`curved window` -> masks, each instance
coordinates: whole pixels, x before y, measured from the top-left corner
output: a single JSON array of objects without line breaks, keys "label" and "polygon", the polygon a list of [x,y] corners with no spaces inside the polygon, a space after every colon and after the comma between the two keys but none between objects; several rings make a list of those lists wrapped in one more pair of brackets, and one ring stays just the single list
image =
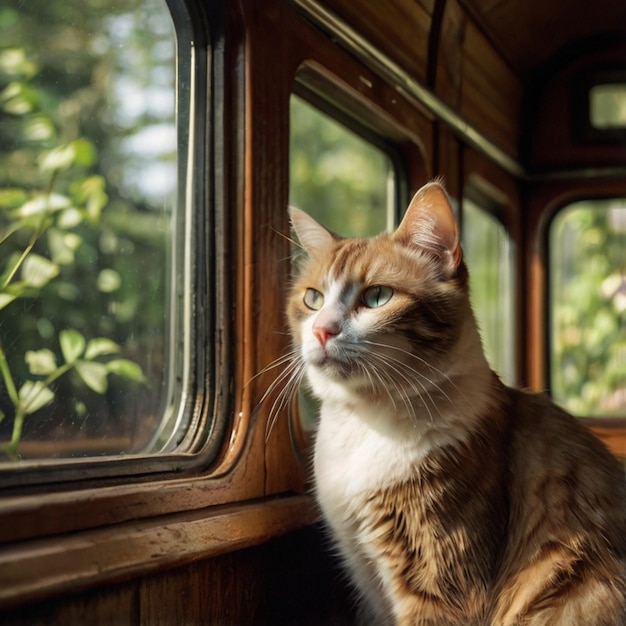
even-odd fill
[{"label": "curved window", "polygon": [[549,235],[550,263],[550,323],[551,389],[555,400],[573,413],[580,416],[626,416],[626,198],[576,202],[562,209],[552,222]]},{"label": "curved window", "polygon": [[491,213],[466,197],[463,201],[462,230],[462,241],[464,256],[470,273],[470,291],[472,303],[479,327],[487,360],[492,368],[509,384],[515,384],[515,361],[514,338],[515,325],[514,304],[515,288],[512,241],[504,225]]},{"label": "curved window", "polygon": [[[187,198],[192,47],[165,0],[114,0],[106,3],[77,0],[31,0],[15,8],[0,8],[0,349],[0,463],[7,465],[37,459],[149,453],[174,449],[185,434],[186,423],[182,406],[189,380],[189,354],[191,338],[184,322],[190,318],[191,269],[186,259],[192,258],[192,244],[186,236],[192,211]],[[174,13],[179,22],[183,11],[179,6]]]}]

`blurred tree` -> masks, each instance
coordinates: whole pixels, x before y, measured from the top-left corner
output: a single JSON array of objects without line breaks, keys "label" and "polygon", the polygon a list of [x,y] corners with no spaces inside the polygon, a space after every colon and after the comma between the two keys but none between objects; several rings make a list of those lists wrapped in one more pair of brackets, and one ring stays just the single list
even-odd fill
[{"label": "blurred tree", "polygon": [[308,212],[328,228],[343,236],[371,236],[384,231],[389,226],[388,217],[392,200],[391,187],[393,183],[395,171],[389,155],[297,96],[292,96],[291,103],[290,138],[290,203]]},{"label": "blurred tree", "polygon": [[617,199],[578,202],[562,210],[555,219],[551,228],[550,246],[552,329],[552,361],[551,365],[552,389],[555,399],[575,414],[591,416],[618,414],[623,415],[626,409],[626,200]]},{"label": "blurred tree", "polygon": [[[63,330],[74,329],[86,338],[106,337],[123,347],[124,354],[141,364],[152,388],[131,389],[112,378],[104,397],[93,392],[75,371],[54,382],[55,401],[28,416],[23,438],[67,440],[92,436],[125,440],[126,452],[142,446],[150,435],[142,432],[142,419],[152,422],[163,409],[166,368],[165,345],[168,331],[169,261],[176,192],[175,33],[165,0],[35,0],[4,4],[0,9],[0,270],[6,282],[18,256],[28,249],[30,259],[45,259],[54,275],[0,310],[0,335],[8,364],[17,382],[29,379],[33,372],[24,356],[31,350],[49,349],[59,363],[64,362],[58,337]],[[11,407],[2,406],[6,418],[0,426],[0,439],[10,431]],[[30,262],[21,263],[13,280],[23,279]]]}]

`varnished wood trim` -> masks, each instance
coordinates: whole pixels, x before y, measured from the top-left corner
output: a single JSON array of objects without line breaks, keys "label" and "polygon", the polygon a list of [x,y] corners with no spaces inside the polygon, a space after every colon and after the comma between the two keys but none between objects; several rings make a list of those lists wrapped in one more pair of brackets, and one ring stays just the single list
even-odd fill
[{"label": "varnished wood trim", "polygon": [[68,591],[75,591],[173,567],[258,544],[275,537],[310,524],[315,520],[314,508],[308,496],[292,496],[185,513],[87,531],[60,540],[55,538],[8,546],[0,550],[0,607],[4,608],[42,599]]},{"label": "varnished wood trim", "polygon": [[496,162],[506,171],[518,177],[525,177],[525,170],[519,162],[489,140],[478,130],[467,122],[430,91],[422,85],[387,56],[373,46],[349,25],[332,12],[322,6],[315,0],[288,0],[309,19],[338,39],[343,46],[382,76],[396,85],[397,89],[410,99],[423,106],[449,126],[469,144]]}]

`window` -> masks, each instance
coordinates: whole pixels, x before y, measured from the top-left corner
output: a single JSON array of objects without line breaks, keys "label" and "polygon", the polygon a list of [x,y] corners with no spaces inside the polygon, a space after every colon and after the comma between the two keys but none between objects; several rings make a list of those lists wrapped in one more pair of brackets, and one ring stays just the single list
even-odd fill
[{"label": "window", "polygon": [[395,220],[394,164],[388,153],[312,106],[299,96],[292,95],[291,102],[290,143],[290,203],[309,213],[328,228],[343,236],[365,237],[375,235],[393,227]]},{"label": "window", "polygon": [[495,216],[468,198],[464,198],[462,220],[462,242],[464,253],[470,276],[470,290],[473,308],[479,325],[484,348],[489,364],[508,384],[515,383],[515,365],[514,332],[515,326],[514,303],[515,286],[512,243],[505,227]]},{"label": "window", "polygon": [[577,416],[594,416],[626,415],[626,198],[577,202],[562,209],[552,222],[549,233],[550,259],[550,352],[551,389],[555,400]]},{"label": "window", "polygon": [[[187,428],[181,405],[188,384],[190,295],[193,291],[189,261],[193,247],[188,237],[191,212],[187,195],[191,49],[182,21],[176,31],[166,0],[114,0],[106,3],[77,0],[33,0],[14,8],[0,8],[0,332],[0,462],[4,468],[33,459],[149,453],[174,449]],[[183,20],[181,6],[176,7],[176,19]],[[177,81],[187,86],[177,93]]]},{"label": "window", "polygon": [[622,83],[608,83],[604,84],[598,84],[592,87],[589,92],[589,111],[591,126],[599,130],[614,129],[626,129],[626,84]]},{"label": "window", "polygon": [[[290,122],[290,204],[306,211],[326,227],[343,236],[364,237],[376,235],[395,226],[396,188],[395,167],[389,154],[314,107],[299,96],[293,95],[291,99]],[[299,415],[304,430],[313,430],[317,413],[316,400],[309,394],[303,391],[299,395]]]}]

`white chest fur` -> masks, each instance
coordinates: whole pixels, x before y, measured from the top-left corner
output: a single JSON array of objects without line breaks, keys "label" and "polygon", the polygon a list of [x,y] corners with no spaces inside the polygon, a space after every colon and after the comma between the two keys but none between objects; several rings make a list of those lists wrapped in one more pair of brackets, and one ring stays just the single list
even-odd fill
[{"label": "white chest fur", "polygon": [[421,461],[433,447],[450,443],[463,434],[452,424],[446,428],[446,420],[440,415],[435,429],[427,412],[420,420],[399,416],[395,407],[389,403],[377,404],[363,400],[350,402],[329,401],[323,402],[315,447],[315,478],[318,500],[331,526],[336,526],[368,493],[384,490],[397,483],[405,481],[416,471]]}]

